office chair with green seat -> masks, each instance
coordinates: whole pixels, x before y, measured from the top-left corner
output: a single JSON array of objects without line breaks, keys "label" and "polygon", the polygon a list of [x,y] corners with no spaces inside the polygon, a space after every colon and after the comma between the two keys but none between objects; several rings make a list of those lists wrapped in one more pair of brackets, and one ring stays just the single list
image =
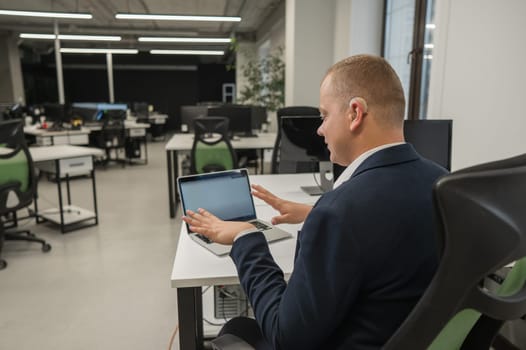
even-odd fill
[{"label": "office chair with green seat", "polygon": [[[435,207],[439,224],[439,241],[441,245],[441,257],[437,271],[430,285],[409,316],[385,346],[384,350],[419,349],[489,349],[503,322],[519,319],[526,314],[526,216],[524,211],[526,207],[526,154],[512,158],[480,165],[458,171],[439,179],[434,189]],[[512,261],[517,261],[500,288],[493,292],[483,286],[484,278]]]},{"label": "office chair with green seat", "polygon": [[[521,318],[526,312],[526,154],[517,157],[484,164],[451,173],[438,180],[434,188],[434,204],[437,217],[440,260],[436,274],[421,299],[407,318],[382,349],[387,350],[429,349],[434,350],[488,350],[504,322]],[[482,282],[487,276],[513,261],[517,261],[500,287],[494,292],[487,289]],[[239,344],[248,345],[232,334],[212,340],[214,349],[240,349]]]},{"label": "office chair with green seat", "polygon": [[[40,243],[44,252],[51,250],[51,246],[45,241],[37,237],[28,230],[11,232],[5,230],[2,218],[11,215],[16,215],[17,210],[30,206],[35,195],[37,183],[31,156],[24,139],[23,126],[21,120],[14,120],[0,123],[0,256],[2,251],[4,240],[20,240]],[[0,259],[0,269],[6,268],[7,264],[4,260]]]},{"label": "office chair with green seat", "polygon": [[202,117],[194,119],[194,139],[191,154],[191,172],[195,174],[233,169],[237,167],[237,159],[228,137],[228,128],[229,122],[228,118],[222,117]]}]

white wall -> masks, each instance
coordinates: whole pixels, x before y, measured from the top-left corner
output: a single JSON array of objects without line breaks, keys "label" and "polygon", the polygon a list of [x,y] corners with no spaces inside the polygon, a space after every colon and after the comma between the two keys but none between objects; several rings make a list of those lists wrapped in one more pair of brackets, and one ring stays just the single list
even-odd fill
[{"label": "white wall", "polygon": [[451,117],[453,121],[453,141],[452,168],[456,169],[479,163],[512,156],[526,152],[526,110],[523,105],[526,98],[526,48],[524,35],[526,31],[526,0],[443,0],[437,2],[435,44],[431,74],[428,112],[429,118],[444,118]]}]

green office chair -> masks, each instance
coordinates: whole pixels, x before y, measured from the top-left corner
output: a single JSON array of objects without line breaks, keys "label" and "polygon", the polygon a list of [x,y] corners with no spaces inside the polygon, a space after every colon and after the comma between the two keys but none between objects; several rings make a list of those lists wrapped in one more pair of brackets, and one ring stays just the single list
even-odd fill
[{"label": "green office chair", "polygon": [[[489,349],[504,322],[521,318],[526,312],[526,154],[517,157],[484,164],[452,173],[438,180],[434,188],[435,209],[437,216],[440,252],[441,257],[437,271],[431,283],[409,316],[385,345],[384,350],[428,349],[435,350],[478,350]],[[482,283],[487,276],[513,261],[517,261],[500,287],[492,293]],[[214,349],[248,349],[249,345],[233,335],[227,335],[212,340]]]},{"label": "green office chair", "polygon": [[237,159],[228,137],[228,131],[229,119],[222,117],[204,117],[193,120],[194,128],[194,140],[191,152],[191,173],[196,174],[233,169],[237,167]]},{"label": "green office chair", "polygon": [[[385,346],[384,350],[419,349],[478,349],[489,349],[504,322],[521,318],[526,312],[526,216],[524,212],[526,205],[526,154],[512,158],[484,164],[458,171],[439,179],[434,189],[435,206],[440,228],[441,259],[435,276],[421,299],[409,316]],[[499,288],[493,292],[487,289],[481,281],[500,268],[515,260],[515,265]]]},{"label": "green office chair", "polygon": [[[42,239],[38,238],[28,230],[11,232],[6,230],[2,218],[10,217],[14,218],[16,227],[16,211],[23,208],[30,206],[36,193],[37,182],[35,177],[33,164],[31,156],[24,139],[23,126],[19,119],[0,123],[0,257],[2,251],[4,240],[21,240],[40,243],[44,252],[51,251],[51,245]],[[0,269],[6,268],[7,264],[6,260],[0,259]]]}]

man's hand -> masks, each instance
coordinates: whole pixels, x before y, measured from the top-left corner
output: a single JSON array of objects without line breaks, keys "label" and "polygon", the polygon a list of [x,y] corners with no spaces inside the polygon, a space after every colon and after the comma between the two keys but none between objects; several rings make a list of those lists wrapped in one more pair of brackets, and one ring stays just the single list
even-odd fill
[{"label": "man's hand", "polygon": [[281,224],[282,223],[295,224],[303,222],[312,209],[312,206],[300,203],[285,200],[278,197],[259,185],[252,185],[252,194],[256,197],[264,201],[268,204],[272,206],[275,210],[279,211],[280,215],[273,217],[271,221],[273,225]]},{"label": "man's hand", "polygon": [[181,218],[187,223],[192,231],[203,235],[215,242],[222,244],[229,245],[233,244],[233,241],[237,234],[247,229],[254,228],[252,224],[246,222],[228,221],[223,221],[209,212],[201,208],[199,208],[196,212],[189,210],[186,211],[186,215]]}]

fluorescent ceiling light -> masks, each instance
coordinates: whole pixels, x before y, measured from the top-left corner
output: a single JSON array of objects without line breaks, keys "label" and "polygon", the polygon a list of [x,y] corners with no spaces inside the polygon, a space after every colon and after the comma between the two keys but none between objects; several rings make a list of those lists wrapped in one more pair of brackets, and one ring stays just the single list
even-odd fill
[{"label": "fluorescent ceiling light", "polygon": [[223,55],[224,51],[202,50],[150,50],[151,55],[152,54],[159,54],[178,55]]},{"label": "fluorescent ceiling light", "polygon": [[165,42],[188,43],[230,43],[232,39],[228,38],[202,38],[180,37],[139,37],[137,41],[144,42]]},{"label": "fluorescent ceiling light", "polygon": [[55,12],[50,12],[30,11],[8,10],[0,10],[0,15],[22,16],[37,17],[56,18],[79,19],[92,19],[93,17],[91,13],[77,13]]},{"label": "fluorescent ceiling light", "polygon": [[216,16],[201,16],[179,15],[172,15],[150,14],[143,14],[121,13],[117,13],[115,16],[116,19],[122,19],[145,20],[165,20],[188,21],[208,21],[231,22],[240,22],[242,17]]},{"label": "fluorescent ceiling light", "polygon": [[62,53],[98,53],[103,54],[107,53],[118,54],[135,54],[139,53],[137,49],[110,49],[88,48],[61,48],[60,51]]},{"label": "fluorescent ceiling light", "polygon": [[[118,36],[111,36],[89,35],[73,35],[59,34],[58,37],[61,40],[67,40],[90,41],[120,41],[122,37]],[[21,33],[19,38],[31,39],[35,39],[54,40],[56,35],[52,34],[47,34],[25,33]]]}]

